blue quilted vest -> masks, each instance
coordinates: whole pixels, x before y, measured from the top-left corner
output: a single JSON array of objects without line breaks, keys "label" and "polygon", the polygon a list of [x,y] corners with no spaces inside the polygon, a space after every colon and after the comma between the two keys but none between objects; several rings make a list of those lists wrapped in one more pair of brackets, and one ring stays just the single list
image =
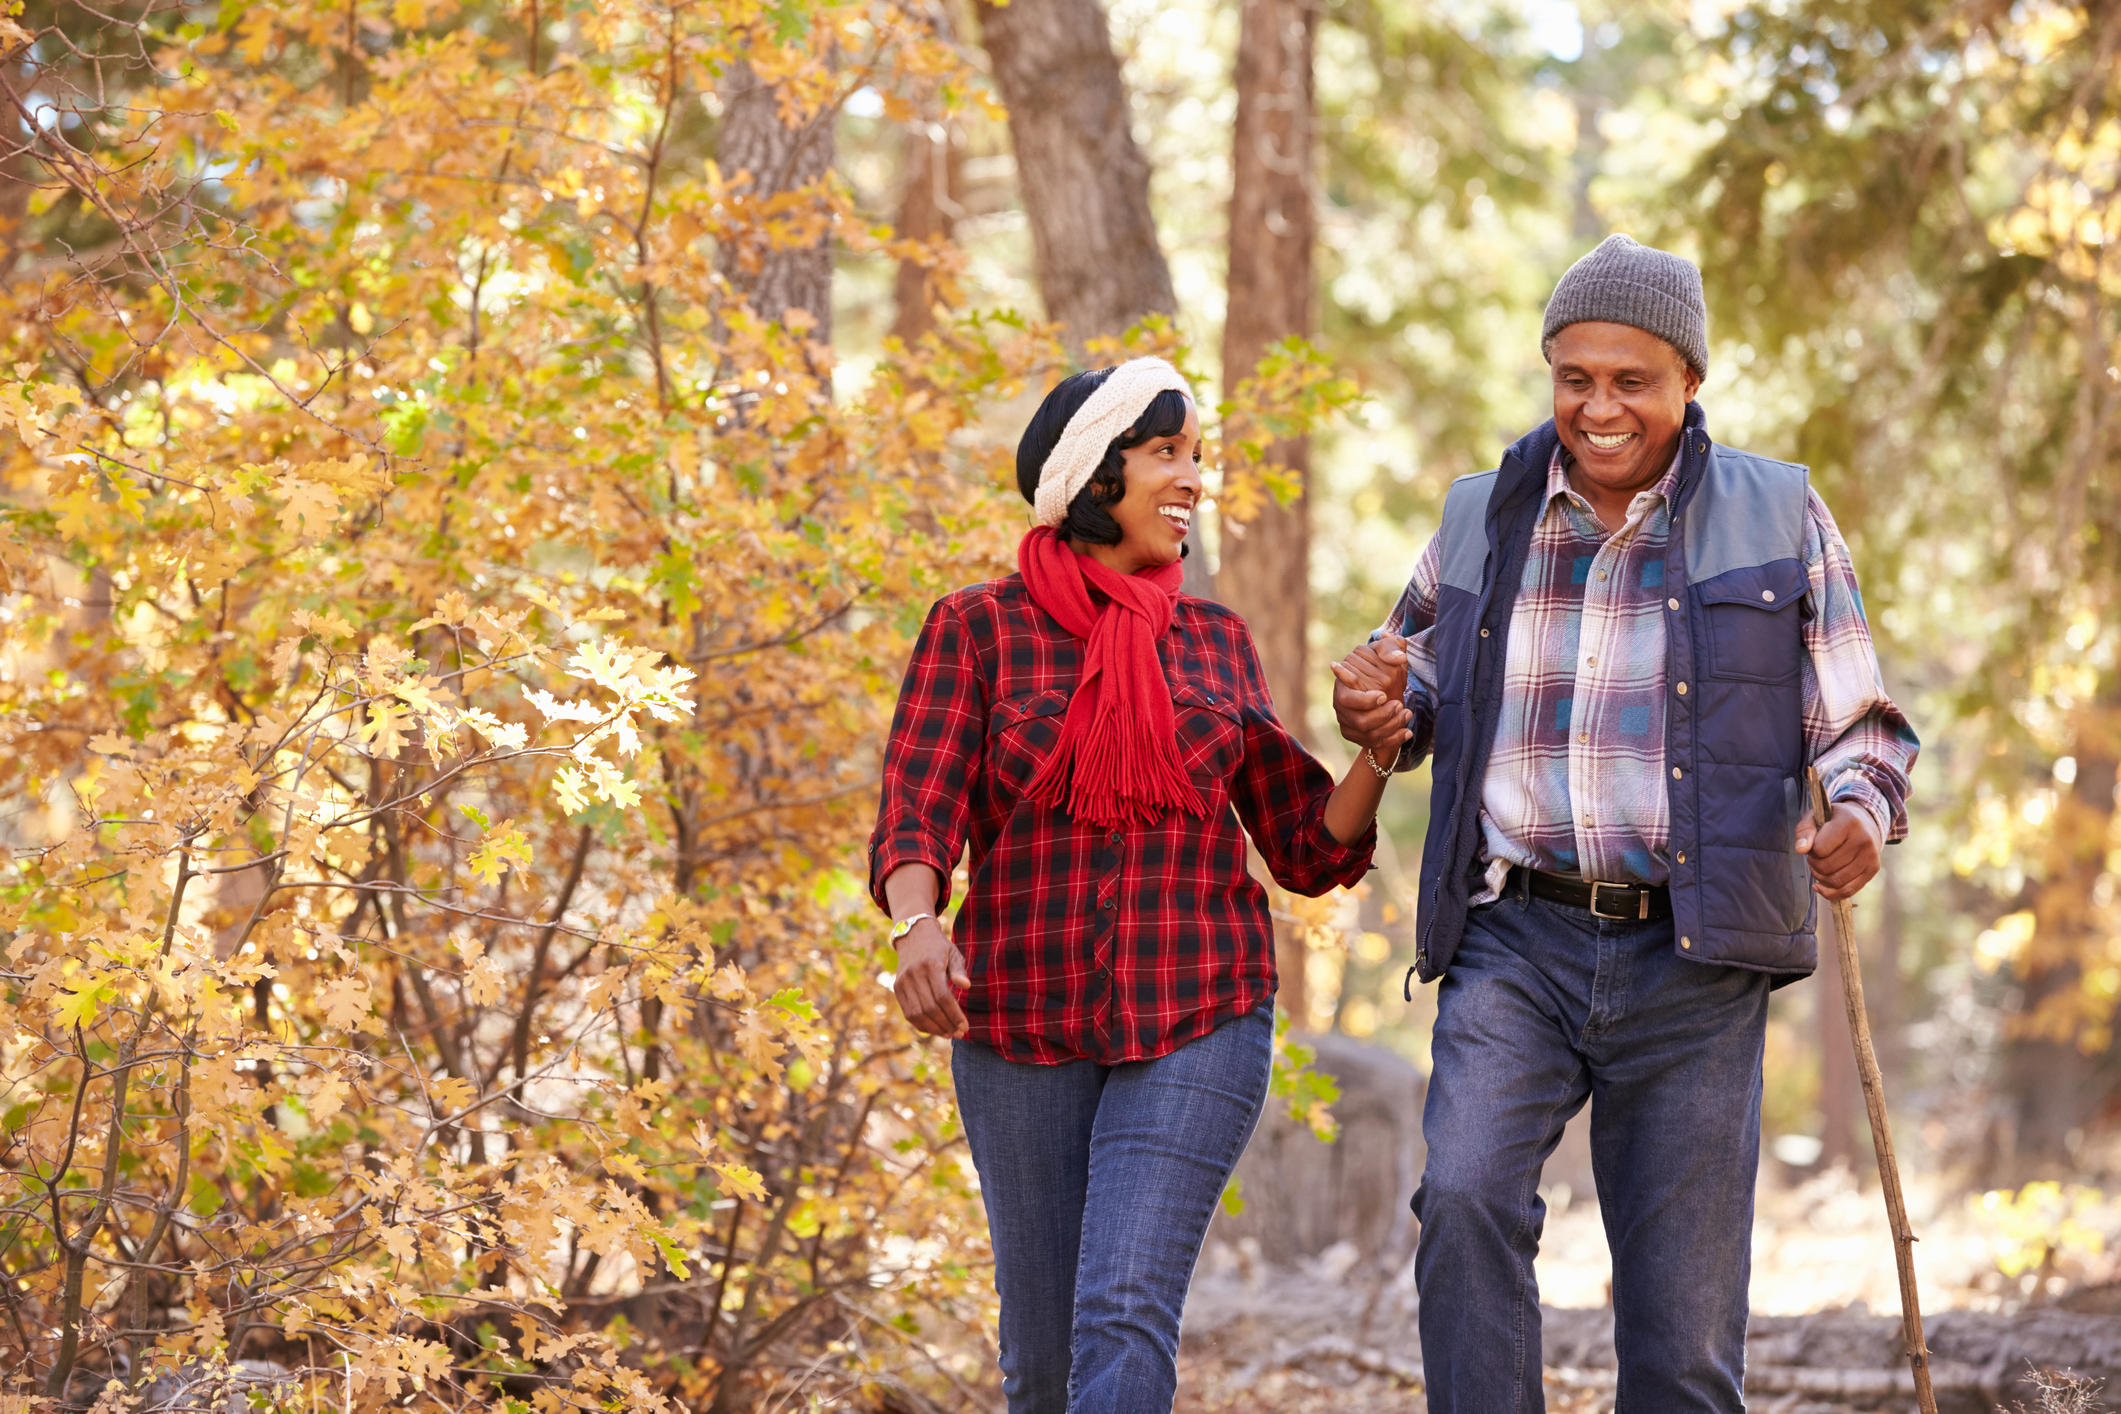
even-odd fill
[{"label": "blue quilted vest", "polygon": [[[1807,469],[1712,444],[1699,405],[1689,404],[1665,572],[1676,610],[1668,619],[1666,754],[1678,774],[1668,780],[1675,946],[1686,959],[1780,974],[1777,985],[1811,973],[1817,958],[1809,864],[1793,849],[1793,834],[1806,803],[1801,674],[1808,577],[1804,558]],[[1440,679],[1434,739],[1432,808],[1420,873],[1416,971],[1426,982],[1444,974],[1455,953],[1483,864],[1479,856],[1481,786],[1502,707],[1503,671],[1516,594],[1544,499],[1547,470],[1558,436],[1551,420],[1511,447],[1497,470],[1459,479],[1449,488],[1440,531],[1441,566],[1433,640]]]}]

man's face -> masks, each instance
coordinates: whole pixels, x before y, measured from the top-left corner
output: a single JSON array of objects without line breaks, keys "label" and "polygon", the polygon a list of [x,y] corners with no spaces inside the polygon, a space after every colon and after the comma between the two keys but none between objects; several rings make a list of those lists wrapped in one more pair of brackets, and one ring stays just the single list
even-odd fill
[{"label": "man's face", "polygon": [[1672,345],[1633,326],[1606,322],[1584,322],[1567,326],[1556,335],[1549,352],[1554,394],[1554,418],[1561,438],[1581,475],[1607,491],[1631,494],[1655,484],[1671,461],[1687,407],[1701,381]]}]

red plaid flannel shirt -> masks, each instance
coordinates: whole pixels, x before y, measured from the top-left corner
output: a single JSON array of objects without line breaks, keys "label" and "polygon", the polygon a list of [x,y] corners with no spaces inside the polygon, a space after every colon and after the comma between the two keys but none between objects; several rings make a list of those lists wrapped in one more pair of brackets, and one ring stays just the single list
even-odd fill
[{"label": "red plaid flannel shirt", "polygon": [[879,815],[871,843],[870,890],[882,908],[884,880],[902,864],[926,863],[940,874],[946,904],[955,864],[969,843],[968,886],[952,930],[967,963],[969,1036],[1018,1061],[1051,1064],[1087,1058],[1107,1065],[1161,1056],[1266,1002],[1275,992],[1273,933],[1265,890],[1247,871],[1240,817],[1277,882],[1310,896],[1357,882],[1369,869],[1375,828],[1351,847],[1335,842],[1322,817],[1334,780],[1277,721],[1253,644],[1240,617],[1214,603],[1182,595],[1158,650],[1173,697],[1181,757],[1209,808],[1204,820],[1173,811],[1153,826],[1102,831],[1020,797],[1054,743],[1080,673],[1082,644],[1033,603],[1019,575],[946,595],[933,607],[911,657],[885,754]]}]

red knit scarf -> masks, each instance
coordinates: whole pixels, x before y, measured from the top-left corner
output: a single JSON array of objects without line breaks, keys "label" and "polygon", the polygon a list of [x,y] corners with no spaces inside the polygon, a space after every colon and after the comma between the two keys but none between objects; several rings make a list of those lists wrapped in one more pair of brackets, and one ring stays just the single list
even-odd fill
[{"label": "red knit scarf", "polygon": [[[1171,623],[1183,572],[1179,562],[1127,576],[1073,550],[1048,527],[1033,528],[1019,546],[1018,567],[1034,602],[1085,644],[1082,674],[1053,752],[1026,789],[1029,800],[1065,810],[1075,820],[1101,828],[1157,821],[1168,808],[1204,818],[1207,807],[1179,761],[1173,701],[1155,646]],[[1104,602],[1092,600],[1093,586]]]}]

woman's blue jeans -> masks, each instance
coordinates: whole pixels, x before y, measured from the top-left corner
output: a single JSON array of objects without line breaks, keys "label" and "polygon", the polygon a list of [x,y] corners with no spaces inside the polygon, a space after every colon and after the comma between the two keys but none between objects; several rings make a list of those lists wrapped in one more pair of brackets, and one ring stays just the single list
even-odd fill
[{"label": "woman's blue jeans", "polygon": [[1429,1160],[1414,1206],[1422,1224],[1417,1260],[1420,1334],[1431,1414],[1526,1414],[1543,1409],[1540,1314],[1533,1266],[1546,1208],[1536,1192],[1542,1167],[1571,1116],[1592,1098],[1591,1137],[1597,1192],[1612,1254],[1619,1414],[1737,1414],[1741,1410],[1753,1202],[1758,1163],[1762,1059],[1770,978],[1760,973],[1693,962],[1678,956],[1671,921],[1611,921],[1524,894],[1520,887],[1473,911],[1440,992],[1424,1124]]},{"label": "woman's blue jeans", "polygon": [[1162,1058],[1107,1067],[1086,1060],[1053,1066],[1011,1062],[978,1043],[954,1042],[952,1066],[956,1092],[989,1221],[1001,1305],[1000,1354],[1009,1414],[1158,1414],[1171,1408],[1176,1388],[1176,1358],[1184,1297],[1215,1206],[1259,1118],[1271,1071],[1272,1005],[1233,1020]]}]

